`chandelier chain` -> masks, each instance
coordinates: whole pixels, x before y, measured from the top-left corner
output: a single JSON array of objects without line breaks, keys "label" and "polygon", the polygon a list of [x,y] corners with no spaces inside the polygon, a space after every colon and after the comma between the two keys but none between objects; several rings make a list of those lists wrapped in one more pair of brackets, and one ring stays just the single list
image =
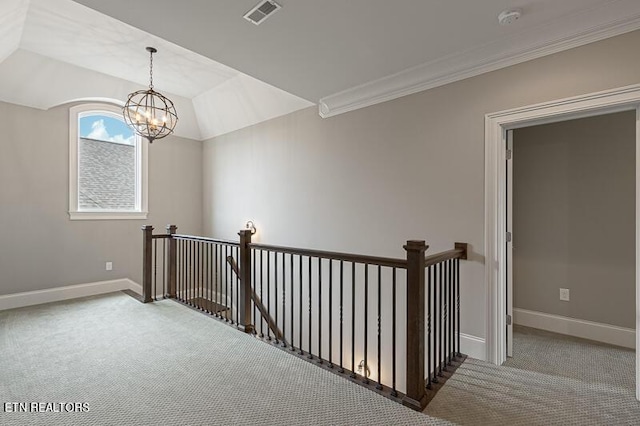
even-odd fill
[{"label": "chandelier chain", "polygon": [[150,55],[150,83],[149,88],[152,89],[153,89],[153,53],[151,50]]}]

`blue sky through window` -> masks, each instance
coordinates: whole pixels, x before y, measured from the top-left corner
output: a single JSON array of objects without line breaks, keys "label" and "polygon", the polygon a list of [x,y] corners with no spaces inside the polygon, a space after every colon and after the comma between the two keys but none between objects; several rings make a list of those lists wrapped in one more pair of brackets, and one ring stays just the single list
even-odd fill
[{"label": "blue sky through window", "polygon": [[97,114],[80,117],[79,129],[81,138],[87,138],[126,144],[133,144],[135,140],[134,132],[123,121],[110,116]]}]

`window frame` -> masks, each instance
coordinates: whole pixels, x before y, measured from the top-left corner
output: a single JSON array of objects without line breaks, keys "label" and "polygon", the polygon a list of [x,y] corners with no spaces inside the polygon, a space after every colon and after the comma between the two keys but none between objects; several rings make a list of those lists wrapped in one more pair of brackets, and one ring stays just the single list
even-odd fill
[{"label": "window frame", "polygon": [[115,117],[122,120],[122,108],[114,104],[98,103],[88,103],[72,106],[69,110],[69,213],[70,220],[142,220],[147,219],[148,213],[148,141],[136,135],[136,210],[85,209],[79,209],[79,149],[80,137],[79,132],[80,118],[87,115],[98,114]]}]

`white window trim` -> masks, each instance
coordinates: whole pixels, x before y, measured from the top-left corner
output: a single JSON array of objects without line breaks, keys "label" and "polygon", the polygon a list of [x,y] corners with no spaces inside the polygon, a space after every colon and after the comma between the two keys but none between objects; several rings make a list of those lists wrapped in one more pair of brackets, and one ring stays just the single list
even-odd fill
[{"label": "white window trim", "polygon": [[93,112],[97,113],[108,112],[121,115],[121,108],[111,104],[95,103],[75,105],[69,109],[69,207],[69,215],[71,220],[119,220],[123,219],[140,220],[147,219],[148,213],[148,141],[142,137],[137,145],[137,153],[140,157],[139,167],[140,185],[136,190],[141,192],[136,198],[140,203],[139,208],[135,211],[99,210],[78,210],[78,179],[79,171],[78,152],[79,136],[78,131],[80,114]]}]

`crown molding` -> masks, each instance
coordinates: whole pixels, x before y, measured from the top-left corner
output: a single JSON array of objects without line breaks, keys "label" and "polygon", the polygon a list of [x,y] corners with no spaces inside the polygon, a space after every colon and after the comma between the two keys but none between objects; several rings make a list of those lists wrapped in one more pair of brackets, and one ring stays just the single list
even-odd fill
[{"label": "crown molding", "polygon": [[634,0],[622,0],[587,10],[513,35],[485,45],[422,64],[376,80],[325,97],[319,100],[319,113],[321,117],[326,118],[444,85],[510,66],[640,29],[640,3]]}]

